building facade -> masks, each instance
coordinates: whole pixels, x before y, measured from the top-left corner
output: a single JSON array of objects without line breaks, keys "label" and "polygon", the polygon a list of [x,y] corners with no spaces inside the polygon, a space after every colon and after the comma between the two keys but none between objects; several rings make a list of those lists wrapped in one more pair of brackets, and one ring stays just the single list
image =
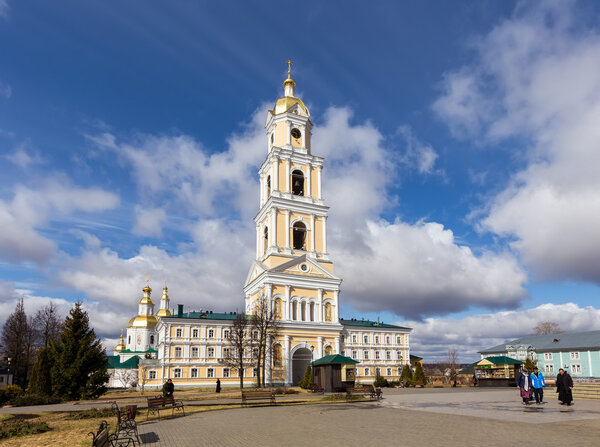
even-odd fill
[{"label": "building facade", "polygon": [[481,351],[480,355],[484,358],[503,355],[523,362],[529,357],[545,375],[550,376],[558,374],[558,369],[563,368],[574,378],[586,379],[591,378],[600,378],[600,331],[585,331],[587,332],[566,333],[532,336],[528,336]]},{"label": "building facade", "polygon": [[[258,210],[254,220],[256,231],[256,255],[243,286],[246,315],[253,315],[259,303],[265,300],[279,322],[278,335],[272,341],[265,367],[266,383],[292,385],[302,380],[308,363],[327,355],[342,354],[358,360],[356,379],[361,382],[373,381],[378,374],[390,380],[398,380],[403,366],[410,360],[409,338],[410,328],[363,320],[344,320],[339,318],[339,305],[341,278],[335,275],[327,244],[327,220],[329,208],[322,198],[323,158],[312,153],[312,125],[309,111],[301,99],[294,96],[295,85],[288,65],[288,76],[284,83],[284,94],[267,113],[265,126],[267,139],[267,155],[258,172],[259,184]],[[213,385],[217,377],[224,384],[238,382],[237,373],[223,363],[231,348],[228,337],[236,313],[184,312],[182,305],[173,315],[169,310],[169,299],[165,283],[160,311],[155,314],[149,285],[144,288],[137,315],[128,323],[126,347],[120,353],[144,356],[140,363],[140,376],[148,379],[147,386],[160,385],[169,377],[182,386]],[[250,367],[244,376],[251,377],[257,373]]]}]

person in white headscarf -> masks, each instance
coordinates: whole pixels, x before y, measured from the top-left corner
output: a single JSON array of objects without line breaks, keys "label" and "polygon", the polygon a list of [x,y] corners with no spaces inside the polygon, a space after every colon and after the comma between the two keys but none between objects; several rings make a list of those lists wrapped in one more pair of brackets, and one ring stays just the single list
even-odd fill
[{"label": "person in white headscarf", "polygon": [[532,383],[531,378],[529,372],[526,368],[523,368],[520,373],[517,380],[517,385],[520,390],[520,395],[523,400],[523,404],[529,405],[529,401],[531,396],[532,388]]}]

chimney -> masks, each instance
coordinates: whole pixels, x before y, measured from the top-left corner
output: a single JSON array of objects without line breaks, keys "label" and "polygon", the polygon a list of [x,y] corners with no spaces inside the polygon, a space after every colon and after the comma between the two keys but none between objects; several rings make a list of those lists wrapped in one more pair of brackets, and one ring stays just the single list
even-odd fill
[{"label": "chimney", "polygon": [[180,317],[182,317],[184,312],[184,305],[182,304],[178,304],[178,311],[177,315]]}]

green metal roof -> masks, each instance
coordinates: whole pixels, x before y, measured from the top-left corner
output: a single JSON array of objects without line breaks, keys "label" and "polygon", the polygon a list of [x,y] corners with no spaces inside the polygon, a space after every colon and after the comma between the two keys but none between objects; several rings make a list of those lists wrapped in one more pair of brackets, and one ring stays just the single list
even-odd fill
[{"label": "green metal roof", "polygon": [[145,351],[132,351],[127,349],[120,352],[123,352],[121,353],[136,354],[155,353],[159,352],[158,351],[153,349],[149,349]]},{"label": "green metal roof", "polygon": [[411,354],[410,356],[410,360],[421,360],[424,358],[414,355]]},{"label": "green metal roof", "polygon": [[200,312],[194,311],[192,312],[185,312],[180,315],[176,314],[166,317],[162,317],[162,319],[169,319],[173,318],[178,319],[197,319],[220,320],[227,320],[232,321],[236,319],[238,315],[242,315],[235,312],[216,313],[210,312]]},{"label": "green metal roof", "polygon": [[411,329],[413,328],[404,327],[396,325],[386,324],[386,323],[367,320],[358,320],[354,319],[348,320],[340,319],[340,323],[345,326],[379,328],[407,329]]},{"label": "green metal roof", "polygon": [[132,357],[121,363],[119,356],[107,356],[108,364],[108,369],[137,369],[138,367],[140,358],[136,356]]},{"label": "green metal roof", "polygon": [[495,364],[522,364],[523,362],[514,359],[506,356],[496,356],[492,357],[487,357],[478,361],[476,364],[478,364],[483,360],[487,360]]},{"label": "green metal roof", "polygon": [[320,365],[335,364],[360,363],[355,360],[348,357],[343,356],[339,354],[331,354],[333,355],[328,355],[321,358],[312,362],[312,365],[316,366]]}]

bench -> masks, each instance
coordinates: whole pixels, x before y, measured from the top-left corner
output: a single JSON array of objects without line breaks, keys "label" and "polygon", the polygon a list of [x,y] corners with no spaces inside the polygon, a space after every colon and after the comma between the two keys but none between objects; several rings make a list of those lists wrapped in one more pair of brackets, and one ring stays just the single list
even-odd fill
[{"label": "bench", "polygon": [[100,423],[98,430],[95,433],[93,432],[88,433],[88,435],[92,435],[92,447],[135,447],[136,444],[134,439],[130,437],[121,436],[117,433],[110,435],[109,432],[108,424],[105,420]]},{"label": "bench", "polygon": [[380,388],[376,388],[371,385],[365,385],[361,386],[346,388],[346,396],[347,400],[351,400],[352,396],[359,396],[368,397],[373,400],[374,399],[379,399],[383,396]]},{"label": "bench", "polygon": [[319,393],[323,394],[324,392],[324,388],[316,384],[312,384],[311,388],[311,392],[314,393]]},{"label": "bench", "polygon": [[126,414],[122,415],[119,407],[117,403],[113,402],[111,406],[113,411],[117,417],[117,425],[116,432],[118,436],[131,437],[135,437],[140,444],[138,432],[137,425],[134,419],[135,417],[135,406],[133,406],[133,415]]},{"label": "bench", "polygon": [[275,402],[275,395],[273,391],[242,391],[241,393],[242,405],[247,405],[247,400],[268,400],[272,406]]},{"label": "bench", "polygon": [[160,420],[160,411],[167,409],[172,409],[172,415],[174,415],[174,410],[181,411],[184,416],[184,406],[182,401],[175,400],[173,396],[169,396],[165,397],[161,396],[147,398],[147,404],[148,408],[147,413],[147,420],[150,414],[157,414]]}]

